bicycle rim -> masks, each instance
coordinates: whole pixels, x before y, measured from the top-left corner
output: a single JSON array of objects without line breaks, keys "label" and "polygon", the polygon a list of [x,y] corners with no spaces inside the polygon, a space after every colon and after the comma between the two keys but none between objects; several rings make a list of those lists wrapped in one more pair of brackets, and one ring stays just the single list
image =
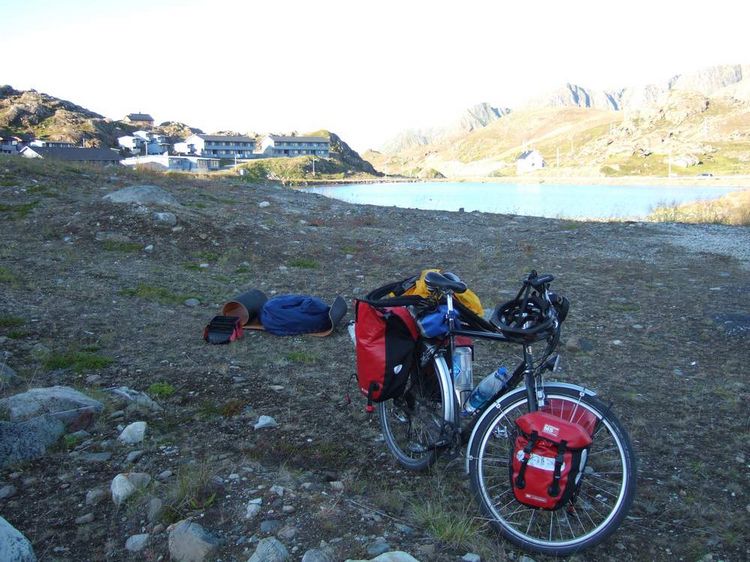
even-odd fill
[{"label": "bicycle rim", "polygon": [[628,438],[615,417],[597,400],[587,396],[581,397],[576,392],[557,389],[548,392],[545,410],[571,421],[584,424],[585,418],[594,416],[597,423],[587,464],[577,498],[568,505],[554,511],[542,510],[526,506],[515,500],[509,477],[509,461],[515,437],[514,420],[528,411],[526,396],[517,396],[502,405],[497,414],[488,418],[479,429],[481,437],[473,448],[471,468],[474,492],[491,522],[507,538],[525,549],[556,555],[569,554],[594,545],[605,539],[617,528],[629,509],[635,490],[635,461]]}]

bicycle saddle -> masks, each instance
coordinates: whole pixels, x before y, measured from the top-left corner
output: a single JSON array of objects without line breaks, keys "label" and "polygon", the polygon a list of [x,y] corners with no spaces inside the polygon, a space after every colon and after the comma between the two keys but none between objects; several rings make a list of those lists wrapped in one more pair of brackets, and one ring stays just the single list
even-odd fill
[{"label": "bicycle saddle", "polygon": [[424,279],[427,286],[431,289],[439,289],[443,291],[449,290],[457,294],[463,293],[467,290],[467,286],[455,275],[451,273],[442,274],[435,272],[428,272]]}]

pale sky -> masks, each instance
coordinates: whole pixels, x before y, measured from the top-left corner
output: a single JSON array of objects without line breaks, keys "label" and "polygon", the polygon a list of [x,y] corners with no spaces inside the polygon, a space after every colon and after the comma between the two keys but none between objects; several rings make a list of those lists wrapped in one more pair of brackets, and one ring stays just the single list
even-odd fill
[{"label": "pale sky", "polygon": [[459,116],[462,110],[481,101],[512,107],[525,99],[570,82],[594,88],[610,88],[666,80],[674,75],[712,65],[750,63],[749,2],[743,0],[683,1],[539,1],[305,0],[267,1],[213,0],[0,0],[0,82],[21,90],[34,89],[69,101],[116,120],[132,112],[148,112],[159,122],[175,119],[210,132],[221,130],[248,132],[309,132],[323,127],[337,133],[358,151],[378,146],[405,128],[444,124]]}]

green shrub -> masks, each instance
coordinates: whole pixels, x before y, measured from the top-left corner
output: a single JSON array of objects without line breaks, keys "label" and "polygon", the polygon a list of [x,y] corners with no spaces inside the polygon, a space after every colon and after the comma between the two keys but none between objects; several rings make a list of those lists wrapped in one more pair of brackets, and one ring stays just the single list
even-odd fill
[{"label": "green shrub", "polygon": [[176,389],[170,384],[166,382],[156,382],[149,386],[146,392],[150,395],[155,398],[165,398],[170,396],[174,394]]}]

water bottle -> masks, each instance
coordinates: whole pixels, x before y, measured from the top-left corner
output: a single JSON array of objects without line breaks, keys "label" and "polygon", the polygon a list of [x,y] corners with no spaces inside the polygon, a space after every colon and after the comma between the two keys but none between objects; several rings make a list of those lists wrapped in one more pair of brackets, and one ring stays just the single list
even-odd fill
[{"label": "water bottle", "polygon": [[453,365],[454,387],[461,392],[468,392],[472,390],[473,378],[472,355],[472,351],[470,347],[460,346],[454,348],[453,361]]},{"label": "water bottle", "polygon": [[505,367],[501,366],[495,371],[484,378],[471,393],[463,411],[468,415],[473,414],[476,410],[482,406],[496,394],[504,388],[511,376]]}]

